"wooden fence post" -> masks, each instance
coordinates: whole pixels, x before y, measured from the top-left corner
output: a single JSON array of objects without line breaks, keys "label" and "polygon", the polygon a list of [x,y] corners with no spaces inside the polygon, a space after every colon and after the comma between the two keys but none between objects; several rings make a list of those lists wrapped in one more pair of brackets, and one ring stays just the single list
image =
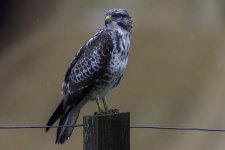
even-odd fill
[{"label": "wooden fence post", "polygon": [[112,114],[93,116],[87,116],[83,117],[84,131],[83,130],[84,146],[84,150],[130,150],[130,116],[129,111],[125,113]]}]

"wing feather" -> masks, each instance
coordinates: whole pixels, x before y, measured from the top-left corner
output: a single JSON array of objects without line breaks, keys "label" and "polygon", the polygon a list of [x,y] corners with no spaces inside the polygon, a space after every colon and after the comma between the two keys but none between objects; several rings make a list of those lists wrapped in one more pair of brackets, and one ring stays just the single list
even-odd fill
[{"label": "wing feather", "polygon": [[102,31],[104,32],[100,32],[93,38],[82,47],[71,64],[66,74],[63,86],[63,96],[64,106],[75,106],[86,96],[93,86],[94,84],[102,74],[110,58],[112,50],[113,50],[113,43],[110,34],[110,32]]}]

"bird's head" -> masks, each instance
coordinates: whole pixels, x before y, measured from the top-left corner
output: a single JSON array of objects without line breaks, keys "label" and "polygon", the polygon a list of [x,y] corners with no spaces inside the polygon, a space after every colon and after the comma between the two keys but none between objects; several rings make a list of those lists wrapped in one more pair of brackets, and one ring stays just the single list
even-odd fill
[{"label": "bird's head", "polygon": [[107,11],[105,15],[105,25],[108,27],[115,28],[119,26],[120,27],[130,32],[132,29],[132,22],[133,22],[131,17],[128,13],[127,10],[123,9],[112,9],[108,11]]}]

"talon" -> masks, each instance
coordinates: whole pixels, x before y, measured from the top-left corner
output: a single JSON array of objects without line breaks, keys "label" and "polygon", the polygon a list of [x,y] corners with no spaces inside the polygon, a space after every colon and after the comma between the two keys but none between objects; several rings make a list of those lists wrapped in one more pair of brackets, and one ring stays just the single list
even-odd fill
[{"label": "talon", "polygon": [[112,114],[119,114],[119,110],[117,109],[112,109],[107,111],[109,112],[107,113]]},{"label": "talon", "polygon": [[100,116],[113,115],[119,114],[119,110],[117,109],[113,109],[111,110],[103,111],[99,111],[94,113],[94,116]]}]

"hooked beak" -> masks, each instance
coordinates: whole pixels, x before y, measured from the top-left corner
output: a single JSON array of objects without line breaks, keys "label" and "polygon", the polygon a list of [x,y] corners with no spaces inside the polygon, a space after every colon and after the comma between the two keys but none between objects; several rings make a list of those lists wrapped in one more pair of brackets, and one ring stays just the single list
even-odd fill
[{"label": "hooked beak", "polygon": [[111,16],[106,16],[105,19],[105,24],[107,24],[111,22],[112,20]]}]

